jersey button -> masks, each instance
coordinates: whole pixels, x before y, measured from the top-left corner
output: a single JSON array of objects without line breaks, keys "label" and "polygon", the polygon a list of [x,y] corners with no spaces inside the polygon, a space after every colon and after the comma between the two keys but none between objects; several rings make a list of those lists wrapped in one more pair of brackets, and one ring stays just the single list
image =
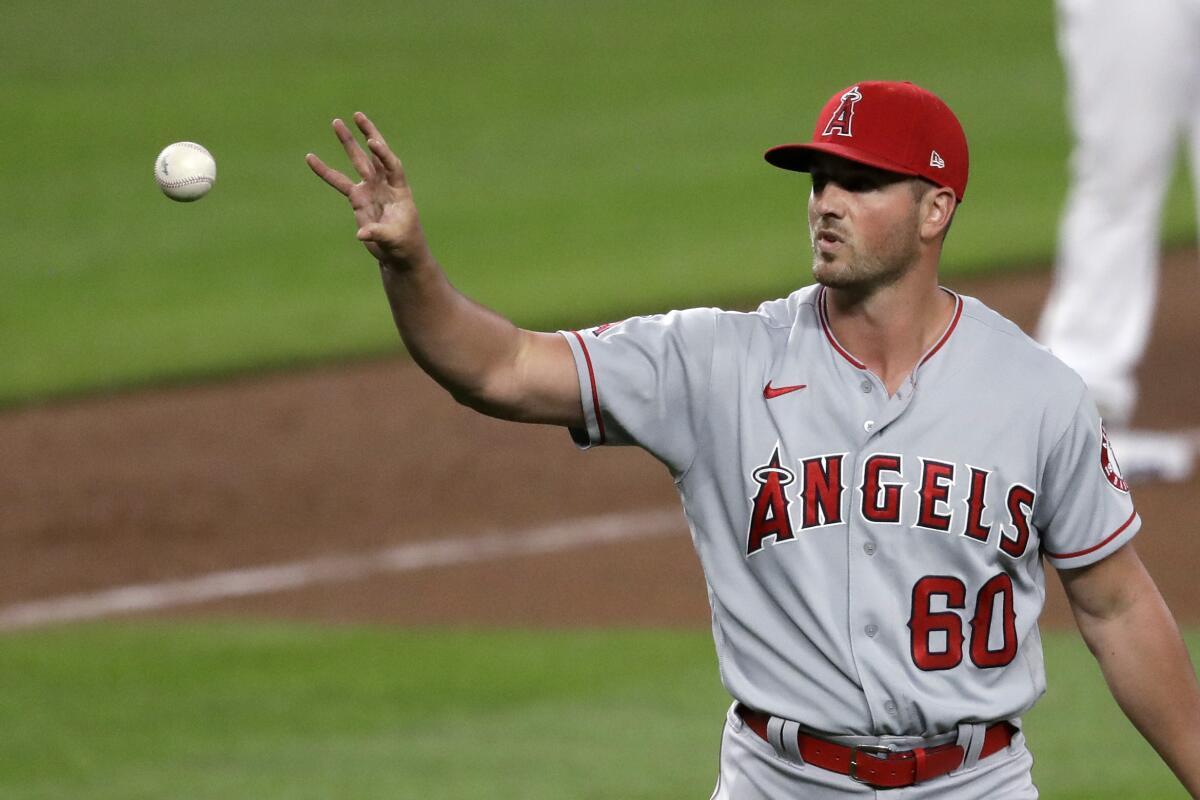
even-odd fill
[{"label": "jersey button", "polygon": [[874,420],[867,420],[863,425],[865,432],[872,432],[875,428],[876,424]]},{"label": "jersey button", "polygon": [[873,624],[868,624],[864,630],[866,634],[869,638],[873,638],[877,635],[878,631],[878,626]]},{"label": "jersey button", "polygon": [[884,706],[886,712],[890,715],[896,716],[898,709],[897,705],[894,701],[888,700]]},{"label": "jersey button", "polygon": [[873,556],[876,550],[876,544],[868,542],[863,545],[863,549],[865,553],[869,556]]},{"label": "jersey button", "polygon": [[864,379],[861,384],[861,389],[863,393],[870,393],[872,390],[872,385],[869,379]]}]

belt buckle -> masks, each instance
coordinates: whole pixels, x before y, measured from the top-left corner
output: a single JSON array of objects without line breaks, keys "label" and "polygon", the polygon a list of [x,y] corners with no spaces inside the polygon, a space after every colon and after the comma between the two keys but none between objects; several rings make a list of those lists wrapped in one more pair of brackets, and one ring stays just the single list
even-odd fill
[{"label": "belt buckle", "polygon": [[[895,751],[888,747],[880,745],[850,745],[849,768],[848,776],[853,780],[865,785],[873,785],[869,780],[859,776],[858,771],[859,766],[858,759],[859,753],[864,753],[871,754],[873,758],[877,755],[882,756],[886,756],[891,754]],[[874,760],[883,760],[877,758]]]}]

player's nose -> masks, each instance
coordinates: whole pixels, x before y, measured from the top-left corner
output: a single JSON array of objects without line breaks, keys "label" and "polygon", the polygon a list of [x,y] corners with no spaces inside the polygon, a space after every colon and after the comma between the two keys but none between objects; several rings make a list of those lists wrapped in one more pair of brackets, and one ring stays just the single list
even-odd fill
[{"label": "player's nose", "polygon": [[833,182],[827,182],[820,186],[814,186],[811,193],[809,205],[810,211],[815,217],[833,216],[840,217],[845,214],[846,191]]}]

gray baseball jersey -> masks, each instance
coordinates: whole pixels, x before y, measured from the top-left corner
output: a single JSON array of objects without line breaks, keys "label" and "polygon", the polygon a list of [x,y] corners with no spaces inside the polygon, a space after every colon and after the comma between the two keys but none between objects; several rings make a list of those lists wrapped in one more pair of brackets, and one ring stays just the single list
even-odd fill
[{"label": "gray baseball jersey", "polygon": [[587,428],[571,432],[578,445],[638,444],[662,461],[675,478],[707,584],[721,678],[730,695],[750,706],[830,734],[933,735],[962,724],[1012,718],[1026,712],[1045,689],[1038,620],[1044,599],[1043,557],[1057,568],[1080,567],[1107,556],[1132,538],[1141,525],[1083,381],[1011,323],[973,298],[956,296],[954,319],[895,395],[836,340],[825,318],[824,289],[812,285],[746,313],[697,308],[564,333],[575,356]]}]

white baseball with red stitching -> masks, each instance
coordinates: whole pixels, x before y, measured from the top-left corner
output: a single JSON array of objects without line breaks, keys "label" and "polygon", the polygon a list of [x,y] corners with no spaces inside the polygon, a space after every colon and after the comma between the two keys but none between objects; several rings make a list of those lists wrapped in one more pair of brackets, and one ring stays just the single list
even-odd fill
[{"label": "white baseball with red stitching", "polygon": [[210,190],[216,179],[216,167],[215,160],[206,148],[194,142],[177,142],[168,146],[161,151],[155,162],[155,179],[162,191],[171,199],[183,202],[193,201],[202,197]]}]

